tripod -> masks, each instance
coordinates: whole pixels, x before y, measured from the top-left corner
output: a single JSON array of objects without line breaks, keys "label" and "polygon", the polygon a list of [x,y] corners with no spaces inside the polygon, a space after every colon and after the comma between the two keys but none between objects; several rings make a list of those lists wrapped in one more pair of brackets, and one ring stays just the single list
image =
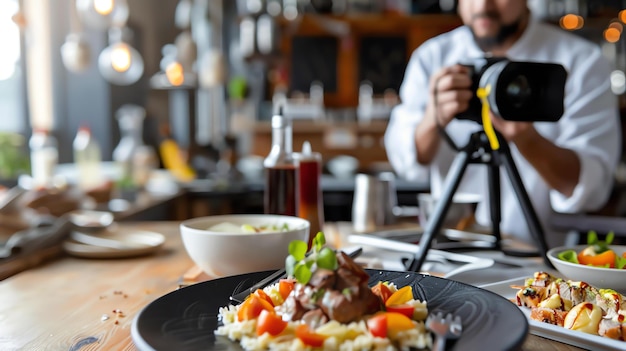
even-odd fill
[{"label": "tripod", "polygon": [[476,163],[484,164],[489,167],[488,172],[490,215],[494,235],[496,239],[494,248],[502,251],[506,254],[520,256],[529,254],[503,250],[501,244],[500,224],[501,220],[500,175],[499,166],[504,166],[510,179],[531,233],[539,246],[540,251],[531,255],[540,256],[549,267],[553,267],[546,255],[548,249],[543,229],[541,225],[523,184],[510,152],[510,148],[500,133],[496,131],[496,135],[500,143],[500,149],[492,150],[487,136],[484,131],[475,132],[470,136],[470,140],[464,148],[458,149],[454,143],[446,133],[442,131],[447,142],[453,147],[459,151],[452,164],[449,173],[446,177],[442,194],[435,206],[434,211],[427,223],[419,244],[419,248],[412,260],[409,271],[420,271],[435,236],[440,230],[454,194],[468,165]]}]

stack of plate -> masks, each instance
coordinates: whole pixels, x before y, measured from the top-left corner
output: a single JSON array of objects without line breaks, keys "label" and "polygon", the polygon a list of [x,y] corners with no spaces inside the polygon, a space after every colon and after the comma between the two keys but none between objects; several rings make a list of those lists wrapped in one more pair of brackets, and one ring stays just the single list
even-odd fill
[{"label": "stack of plate", "polygon": [[130,257],[150,254],[159,249],[165,243],[165,237],[160,233],[119,226],[114,222],[112,214],[108,212],[79,210],[71,213],[70,217],[73,227],[69,238],[64,243],[63,247],[68,254],[79,257],[92,258],[117,258]]}]

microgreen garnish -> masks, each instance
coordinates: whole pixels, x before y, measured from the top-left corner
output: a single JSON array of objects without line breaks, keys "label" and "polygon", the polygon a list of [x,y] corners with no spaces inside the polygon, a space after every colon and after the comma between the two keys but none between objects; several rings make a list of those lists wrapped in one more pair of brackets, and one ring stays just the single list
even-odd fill
[{"label": "microgreen garnish", "polygon": [[587,245],[593,246],[593,249],[597,255],[598,254],[602,253],[610,249],[609,246],[612,242],[614,238],[614,232],[612,231],[607,234],[605,240],[603,241],[599,239],[595,231],[592,230],[588,232],[587,239]]},{"label": "microgreen garnish", "polygon": [[335,270],[338,265],[335,251],[329,248],[324,246],[326,242],[323,232],[318,232],[312,242],[311,250],[307,253],[307,243],[300,240],[295,240],[290,243],[288,248],[289,252],[285,262],[286,266],[286,273],[290,276],[295,277],[298,282],[302,284],[308,283],[313,273],[317,267],[331,270]]}]

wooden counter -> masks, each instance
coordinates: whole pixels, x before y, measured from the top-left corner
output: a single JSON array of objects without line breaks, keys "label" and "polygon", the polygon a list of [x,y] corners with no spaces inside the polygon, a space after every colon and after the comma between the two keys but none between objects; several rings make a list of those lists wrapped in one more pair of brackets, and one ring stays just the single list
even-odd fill
[{"label": "wooden counter", "polygon": [[[193,266],[183,247],[178,228],[178,222],[142,222],[121,224],[162,233],[167,237],[166,244],[159,252],[149,256],[125,259],[84,259],[64,257],[42,266],[30,269],[0,282],[0,350],[108,350],[137,350],[131,339],[130,330],[134,316],[147,304],[165,294],[177,289],[182,278]],[[521,350],[581,350],[564,344],[529,335]]]}]

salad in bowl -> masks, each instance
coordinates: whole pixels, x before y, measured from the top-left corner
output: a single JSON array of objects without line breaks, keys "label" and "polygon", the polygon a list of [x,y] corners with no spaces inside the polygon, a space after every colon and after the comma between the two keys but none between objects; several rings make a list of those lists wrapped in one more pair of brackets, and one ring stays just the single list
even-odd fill
[{"label": "salad in bowl", "polygon": [[608,288],[624,293],[626,292],[626,246],[612,244],[614,237],[612,233],[607,234],[604,240],[600,239],[595,232],[588,232],[587,245],[567,246],[556,247],[547,252],[547,256],[550,261],[559,272],[566,277],[573,280],[582,281],[592,285]]}]

